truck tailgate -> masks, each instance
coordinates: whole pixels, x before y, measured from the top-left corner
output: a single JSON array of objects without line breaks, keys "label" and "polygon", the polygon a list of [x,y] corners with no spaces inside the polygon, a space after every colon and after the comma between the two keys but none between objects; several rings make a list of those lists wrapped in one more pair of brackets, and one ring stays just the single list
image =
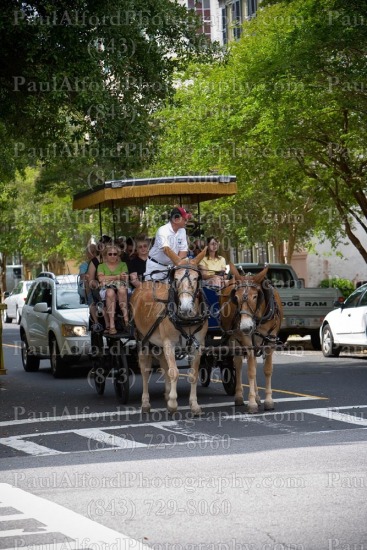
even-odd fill
[{"label": "truck tailgate", "polygon": [[290,289],[278,288],[284,309],[284,319],[282,327],[311,327],[316,328],[320,326],[325,315],[335,307],[334,303],[340,295],[339,290],[332,288],[327,289],[323,288],[312,288]]}]

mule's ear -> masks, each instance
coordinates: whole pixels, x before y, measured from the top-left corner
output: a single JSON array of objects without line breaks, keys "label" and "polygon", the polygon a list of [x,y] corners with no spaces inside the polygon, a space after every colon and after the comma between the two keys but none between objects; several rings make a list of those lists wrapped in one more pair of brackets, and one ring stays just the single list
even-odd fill
[{"label": "mule's ear", "polygon": [[194,264],[197,265],[200,263],[205,256],[207,251],[207,247],[205,247],[194,259]]},{"label": "mule's ear", "polygon": [[230,269],[230,273],[235,277],[235,280],[240,281],[242,280],[241,276],[238,271],[234,264],[230,262],[229,265]]},{"label": "mule's ear", "polygon": [[268,270],[268,266],[259,273],[255,275],[254,275],[253,279],[256,284],[260,284],[263,281],[267,274]]},{"label": "mule's ear", "polygon": [[173,263],[174,265],[178,265],[181,260],[181,259],[170,247],[166,246],[162,248],[164,252],[169,258]]}]

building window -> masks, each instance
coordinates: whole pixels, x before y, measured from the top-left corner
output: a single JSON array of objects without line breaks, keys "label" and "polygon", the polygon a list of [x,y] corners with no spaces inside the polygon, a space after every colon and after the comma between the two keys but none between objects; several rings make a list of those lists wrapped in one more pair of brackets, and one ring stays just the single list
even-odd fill
[{"label": "building window", "polygon": [[227,44],[228,40],[227,27],[228,22],[227,21],[227,14],[226,7],[223,7],[221,10],[222,31],[222,36],[223,44]]},{"label": "building window", "polygon": [[247,15],[250,19],[252,17],[256,14],[257,8],[257,0],[247,0]]},{"label": "building window", "polygon": [[187,6],[189,10],[192,9],[200,18],[202,22],[201,31],[204,34],[210,39],[211,37],[211,17],[210,4],[210,0],[188,0]]},{"label": "building window", "polygon": [[234,0],[232,4],[232,16],[233,36],[235,40],[236,40],[240,38],[242,30],[241,26],[242,24],[241,4],[241,0]]}]

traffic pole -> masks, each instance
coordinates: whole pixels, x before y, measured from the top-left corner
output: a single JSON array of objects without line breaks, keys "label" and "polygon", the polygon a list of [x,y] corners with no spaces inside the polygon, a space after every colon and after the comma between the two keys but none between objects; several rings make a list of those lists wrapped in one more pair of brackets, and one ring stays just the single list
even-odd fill
[{"label": "traffic pole", "polygon": [[5,304],[0,304],[0,375],[4,375],[8,373],[7,372],[4,365],[3,348],[2,340],[3,324],[2,326],[3,311],[7,310],[7,305]]}]

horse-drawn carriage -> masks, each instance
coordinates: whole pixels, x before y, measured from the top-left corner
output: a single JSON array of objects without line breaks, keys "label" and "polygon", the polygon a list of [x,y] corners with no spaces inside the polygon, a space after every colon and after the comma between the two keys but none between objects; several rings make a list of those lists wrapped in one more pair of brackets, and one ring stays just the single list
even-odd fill
[{"label": "horse-drawn carriage", "polygon": [[[277,337],[281,321],[281,304],[276,292],[268,283],[264,284],[267,269],[255,276],[243,276],[231,265],[233,279],[227,287],[218,292],[203,287],[198,265],[204,255],[204,251],[194,259],[182,259],[167,247],[164,252],[172,260],[167,272],[168,284],[157,281],[147,282],[133,292],[129,300],[134,329],[111,335],[91,332],[92,344],[93,379],[97,393],[103,394],[107,377],[112,375],[116,395],[121,403],[127,403],[129,396],[129,372],[139,364],[143,379],[142,407],[145,412],[150,411],[148,380],[154,352],[165,375],[165,395],[169,411],[174,412],[177,408],[177,358],[187,358],[189,365],[189,379],[191,383],[190,404],[193,414],[200,414],[200,408],[197,402],[196,389],[198,378],[203,386],[209,386],[213,366],[220,367],[223,385],[227,394],[235,396],[235,404],[243,404],[241,372],[243,357],[247,355],[250,387],[249,400],[249,411],[256,412],[260,401],[256,384],[256,356],[263,355],[265,359],[266,393],[265,408],[272,408],[271,389],[272,354],[278,344]],[[100,230],[102,236],[102,207],[110,207],[115,220],[117,209],[132,206],[142,207],[150,204],[171,205],[176,203],[197,208],[196,218],[200,223],[200,202],[233,195],[237,192],[236,178],[232,176],[191,176],[107,181],[101,186],[74,196],[73,209],[99,208]]]}]

